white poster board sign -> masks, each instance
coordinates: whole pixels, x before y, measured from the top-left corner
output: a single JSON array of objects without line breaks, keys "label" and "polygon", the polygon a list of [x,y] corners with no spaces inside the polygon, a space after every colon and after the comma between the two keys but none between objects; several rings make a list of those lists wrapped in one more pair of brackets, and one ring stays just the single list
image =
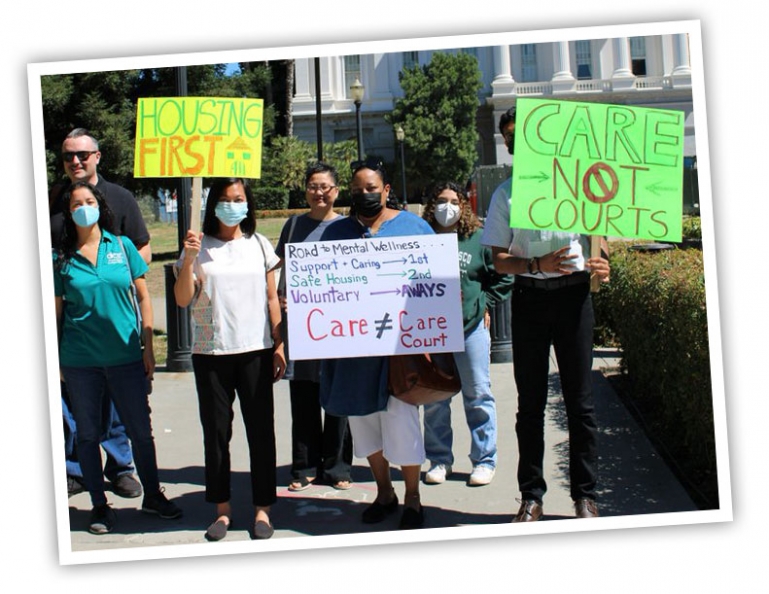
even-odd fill
[{"label": "white poster board sign", "polygon": [[287,244],[285,269],[290,355],[293,360],[339,358],[432,352],[455,352],[464,350],[464,338],[456,234],[444,234],[362,239]]}]

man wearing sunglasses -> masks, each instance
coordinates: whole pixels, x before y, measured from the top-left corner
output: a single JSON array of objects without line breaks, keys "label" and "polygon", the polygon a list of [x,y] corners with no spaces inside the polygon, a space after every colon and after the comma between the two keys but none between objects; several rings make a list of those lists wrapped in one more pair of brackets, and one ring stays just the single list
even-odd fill
[{"label": "man wearing sunglasses", "polygon": [[[135,198],[128,190],[107,180],[96,171],[101,158],[98,142],[88,131],[82,128],[76,128],[67,135],[62,145],[62,155],[64,170],[70,182],[85,181],[97,187],[105,197],[115,219],[115,225],[118,233],[129,237],[134,243],[145,261],[149,263],[151,259],[150,237]],[[51,209],[51,230],[52,243],[55,248],[60,240],[63,223],[62,205],[59,200],[65,187],[59,184],[53,188],[49,197]]]},{"label": "man wearing sunglasses", "polygon": [[[98,141],[84,128],[76,128],[67,135],[62,145],[63,166],[70,183],[85,181],[95,186],[102,192],[113,215],[117,232],[130,238],[146,262],[151,260],[150,236],[135,198],[127,189],[106,180],[96,172],[101,158]],[[109,417],[105,421],[104,433],[105,437],[101,444],[106,454],[104,472],[116,495],[130,498],[139,497],[142,493],[141,484],[133,477],[134,469],[131,448],[123,425],[118,416],[114,406],[110,405]],[[65,440],[65,451],[69,496],[83,491],[82,474],[76,451],[76,425],[70,409],[66,386],[62,383],[62,400]],[[49,194],[50,217],[52,248],[59,248],[64,222],[62,198],[69,183],[54,185]]]}]

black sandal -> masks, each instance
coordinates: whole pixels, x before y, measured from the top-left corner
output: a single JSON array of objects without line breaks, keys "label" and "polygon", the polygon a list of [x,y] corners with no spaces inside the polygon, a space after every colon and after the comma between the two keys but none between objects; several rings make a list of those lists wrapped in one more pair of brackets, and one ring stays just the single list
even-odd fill
[{"label": "black sandal", "polygon": [[296,478],[291,481],[288,486],[288,490],[292,492],[296,492],[305,490],[312,485],[312,480],[310,480],[306,477],[299,477],[301,478]]}]

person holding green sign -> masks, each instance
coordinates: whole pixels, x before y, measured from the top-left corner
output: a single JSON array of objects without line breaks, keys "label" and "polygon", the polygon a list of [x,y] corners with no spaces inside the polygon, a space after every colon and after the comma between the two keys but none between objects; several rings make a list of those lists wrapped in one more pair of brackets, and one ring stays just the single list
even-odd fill
[{"label": "person holding green sign", "polygon": [[[519,451],[518,480],[522,501],[513,522],[538,521],[543,513],[543,498],[547,488],[543,474],[545,408],[547,403],[550,348],[555,350],[568,422],[570,490],[577,517],[586,518],[599,516],[596,503],[597,425],[594,411],[591,378],[594,315],[590,293],[590,279],[592,274],[605,283],[609,278],[608,247],[602,238],[602,256],[590,258],[589,237],[576,233],[510,228],[510,217],[512,182],[509,178],[494,191],[485,224],[482,243],[491,247],[497,272],[515,275],[511,309],[514,375],[518,392],[518,408],[516,430]],[[509,152],[513,155],[515,132],[515,108],[501,115],[499,128]]]}]

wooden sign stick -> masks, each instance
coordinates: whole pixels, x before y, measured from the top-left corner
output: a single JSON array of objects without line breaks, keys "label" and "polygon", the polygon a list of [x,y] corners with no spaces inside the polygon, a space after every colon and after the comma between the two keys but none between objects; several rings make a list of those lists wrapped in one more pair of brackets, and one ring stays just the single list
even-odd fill
[{"label": "wooden sign stick", "polygon": [[197,233],[200,232],[201,222],[202,192],[202,178],[198,177],[192,178],[192,188],[190,220],[190,229]]},{"label": "wooden sign stick", "polygon": [[[590,238],[591,258],[601,257],[601,236],[595,235],[591,235]],[[591,272],[590,287],[591,292],[595,293],[599,291],[600,287],[600,281],[597,276]]]}]

